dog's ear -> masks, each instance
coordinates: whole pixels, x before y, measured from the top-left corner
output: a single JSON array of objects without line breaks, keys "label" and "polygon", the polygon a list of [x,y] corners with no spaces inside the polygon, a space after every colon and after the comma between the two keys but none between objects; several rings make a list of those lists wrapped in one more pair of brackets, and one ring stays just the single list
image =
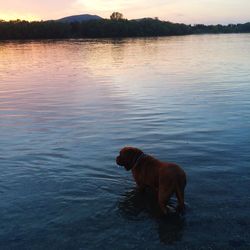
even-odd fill
[{"label": "dog's ear", "polygon": [[137,159],[142,153],[143,152],[139,149],[131,147],[126,147],[122,149],[120,153],[121,157],[123,160],[125,169],[129,171],[130,170],[131,170],[135,163]]}]

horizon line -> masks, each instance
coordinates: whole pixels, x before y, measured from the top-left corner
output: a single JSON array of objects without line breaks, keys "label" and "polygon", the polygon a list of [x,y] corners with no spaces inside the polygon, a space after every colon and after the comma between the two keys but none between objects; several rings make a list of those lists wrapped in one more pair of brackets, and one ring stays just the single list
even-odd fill
[{"label": "horizon line", "polygon": [[[169,22],[178,24],[193,25],[224,25],[222,26],[230,25],[245,24],[250,22],[250,21],[240,22],[235,22],[237,21],[232,22],[222,23],[189,23],[179,22],[175,22],[168,20],[161,19],[157,17],[143,17],[139,18],[135,18],[131,19],[124,18],[124,19],[129,21],[143,19],[157,19],[160,21],[165,22]],[[29,19],[23,19],[19,18],[6,20],[7,19],[2,19],[0,16],[0,21],[8,22],[20,20],[20,21],[33,22],[42,22],[53,21],[57,21],[61,19],[74,16],[89,15],[98,16],[102,18],[102,19],[106,19],[108,20],[111,18],[105,18],[100,16],[96,14],[92,14],[86,13],[88,14],[75,14],[62,17],[58,19],[49,19],[45,20],[41,19],[39,21],[38,17],[37,19],[33,19],[27,20]]]}]

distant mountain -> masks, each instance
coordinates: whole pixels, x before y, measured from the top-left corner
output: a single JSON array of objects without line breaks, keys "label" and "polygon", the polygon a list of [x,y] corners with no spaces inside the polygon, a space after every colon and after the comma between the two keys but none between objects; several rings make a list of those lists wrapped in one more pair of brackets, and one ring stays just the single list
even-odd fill
[{"label": "distant mountain", "polygon": [[62,22],[66,22],[64,23],[71,22],[79,22],[93,20],[99,20],[103,19],[102,17],[95,15],[84,14],[82,15],[75,15],[62,18],[57,20],[57,21]]}]

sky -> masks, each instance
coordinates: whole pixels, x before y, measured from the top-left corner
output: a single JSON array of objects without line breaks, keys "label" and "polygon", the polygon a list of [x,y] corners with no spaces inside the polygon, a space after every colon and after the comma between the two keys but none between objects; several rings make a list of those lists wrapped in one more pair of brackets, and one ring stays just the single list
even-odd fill
[{"label": "sky", "polygon": [[45,20],[58,19],[65,16],[81,14],[95,14],[108,19],[112,12],[117,11],[123,13],[124,17],[128,19],[147,17],[157,17],[162,20],[190,24],[204,23],[205,24],[217,24],[242,23],[250,21],[250,0],[0,0],[0,19],[7,20],[21,19],[24,20]]}]

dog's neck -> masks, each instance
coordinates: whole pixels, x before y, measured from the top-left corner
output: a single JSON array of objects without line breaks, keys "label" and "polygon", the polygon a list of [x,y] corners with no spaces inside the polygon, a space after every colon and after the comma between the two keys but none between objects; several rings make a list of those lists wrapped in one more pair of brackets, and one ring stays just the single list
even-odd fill
[{"label": "dog's neck", "polygon": [[142,158],[143,158],[147,155],[142,152],[135,160],[133,164],[133,168],[134,168],[138,165]]}]

